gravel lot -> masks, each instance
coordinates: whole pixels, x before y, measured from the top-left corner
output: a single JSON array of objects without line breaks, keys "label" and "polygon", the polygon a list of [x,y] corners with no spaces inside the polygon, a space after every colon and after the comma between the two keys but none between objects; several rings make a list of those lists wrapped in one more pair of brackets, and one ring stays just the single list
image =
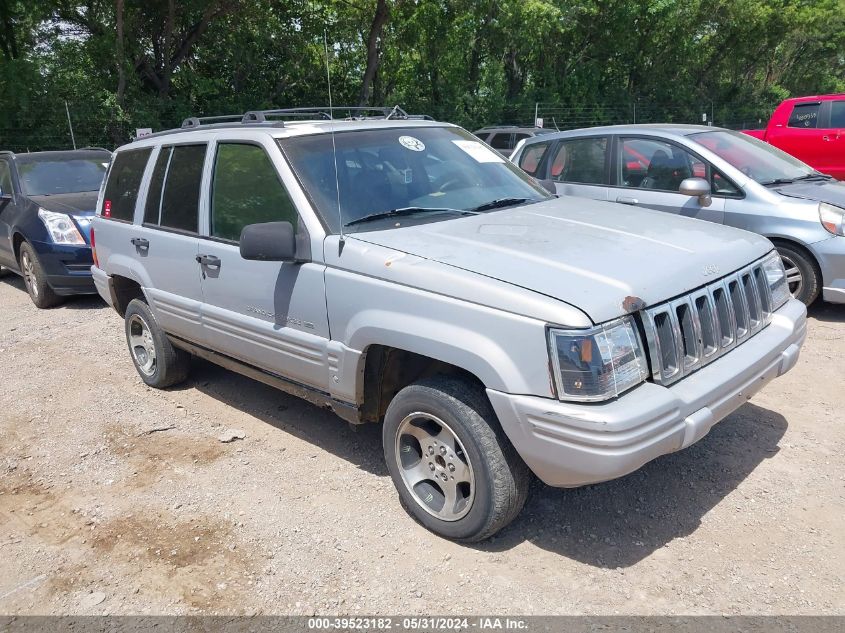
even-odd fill
[{"label": "gravel lot", "polygon": [[[138,378],[125,348],[121,319],[96,298],[75,299],[52,311],[38,311],[31,303],[19,278],[6,276],[0,288],[0,614],[192,613],[547,614],[845,614],[845,427],[841,408],[845,384],[845,307],[814,307],[809,336],[797,368],[772,384],[690,449],[659,459],[620,481],[574,490],[555,490],[537,483],[523,515],[495,539],[477,546],[462,546],[434,537],[415,524],[401,509],[381,456],[379,428],[373,425],[354,431],[333,415],[263,385],[203,362],[196,362],[189,383],[165,392],[150,390]],[[245,431],[245,439],[222,444],[217,437],[231,427]]]}]

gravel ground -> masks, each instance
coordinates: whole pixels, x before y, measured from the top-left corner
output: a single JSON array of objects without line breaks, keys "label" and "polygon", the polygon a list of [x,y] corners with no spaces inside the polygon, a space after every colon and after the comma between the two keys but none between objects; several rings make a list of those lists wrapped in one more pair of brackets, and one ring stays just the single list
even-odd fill
[{"label": "gravel ground", "polygon": [[[691,448],[655,461],[622,480],[575,490],[556,490],[537,483],[522,515],[494,539],[476,546],[456,545],[426,532],[403,513],[381,457],[379,428],[373,424],[355,431],[333,415],[263,385],[200,361],[187,384],[165,392],[148,389],[138,378],[125,348],[121,319],[96,298],[75,299],[54,310],[38,311],[31,303],[19,278],[6,276],[0,284],[0,612],[8,614],[339,614],[845,614],[845,489],[842,396],[845,383],[845,307],[814,307],[809,336],[797,368],[773,383]],[[228,429],[242,429],[246,437],[224,444],[217,438]]]}]

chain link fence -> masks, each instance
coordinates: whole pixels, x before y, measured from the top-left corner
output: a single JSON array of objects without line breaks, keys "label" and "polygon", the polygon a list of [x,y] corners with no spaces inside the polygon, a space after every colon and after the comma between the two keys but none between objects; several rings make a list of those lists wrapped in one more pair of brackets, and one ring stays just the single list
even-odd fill
[{"label": "chain link fence", "polygon": [[[630,100],[602,104],[580,105],[562,105],[558,103],[525,103],[508,105],[504,108],[502,120],[483,122],[487,124],[500,124],[533,125],[536,117],[542,118],[544,127],[561,130],[606,125],[640,123],[684,123],[712,125],[734,129],[751,129],[764,127],[777,103],[717,102],[705,102],[698,104],[657,103],[640,100]],[[25,124],[15,127],[0,127],[0,150],[19,152],[72,149],[75,143],[76,147],[102,147],[114,149],[114,136],[122,138],[122,142],[128,142],[135,133],[124,124],[113,123],[119,131],[116,135],[103,124],[104,112],[94,113],[80,105],[69,104],[67,112],[63,105],[45,113],[30,128]]]}]

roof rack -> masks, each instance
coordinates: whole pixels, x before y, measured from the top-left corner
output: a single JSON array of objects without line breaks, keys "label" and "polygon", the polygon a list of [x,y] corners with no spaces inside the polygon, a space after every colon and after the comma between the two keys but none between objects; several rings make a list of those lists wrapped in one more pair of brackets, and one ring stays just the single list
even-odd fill
[{"label": "roof rack", "polygon": [[323,120],[331,120],[335,117],[335,113],[346,113],[345,120],[373,120],[377,119],[392,120],[434,120],[428,115],[410,115],[397,105],[392,107],[386,106],[320,106],[277,109],[257,110],[248,111],[242,115],[226,115],[203,117],[189,117],[183,121],[180,129],[193,129],[206,125],[223,123],[258,124],[265,123],[275,119],[275,125],[284,126],[284,122],[276,119],[289,117],[296,118],[317,118]]}]

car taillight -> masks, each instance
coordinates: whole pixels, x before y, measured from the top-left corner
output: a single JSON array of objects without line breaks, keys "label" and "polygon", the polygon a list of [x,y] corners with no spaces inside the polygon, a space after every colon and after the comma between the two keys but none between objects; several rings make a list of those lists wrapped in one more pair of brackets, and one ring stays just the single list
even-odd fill
[{"label": "car taillight", "polygon": [[112,203],[110,199],[105,199],[103,205],[103,211],[102,216],[109,218],[111,217]]},{"label": "car taillight", "polygon": [[95,237],[95,233],[93,225],[90,230],[90,242],[92,254],[93,261],[95,266],[99,268],[99,263],[96,251]]}]

